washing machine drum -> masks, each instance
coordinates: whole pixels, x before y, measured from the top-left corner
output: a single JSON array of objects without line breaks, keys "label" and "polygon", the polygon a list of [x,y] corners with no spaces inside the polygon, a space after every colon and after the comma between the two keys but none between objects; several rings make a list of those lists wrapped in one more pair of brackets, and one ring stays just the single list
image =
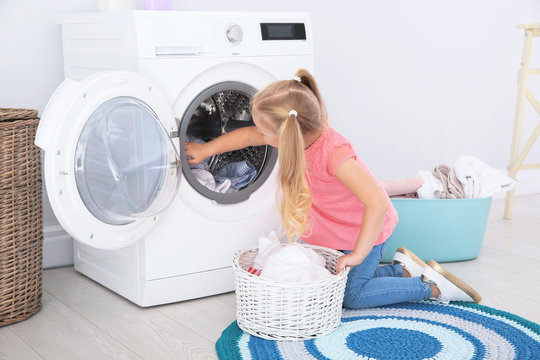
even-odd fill
[{"label": "washing machine drum", "polygon": [[[182,159],[182,170],[185,178],[201,194],[219,203],[230,204],[246,200],[255,190],[261,186],[271,173],[275,165],[277,157],[277,149],[266,146],[253,146],[238,150],[215,155],[195,165],[188,164],[185,155]],[[181,141],[204,143],[212,140],[230,131],[249,126],[254,126],[251,114],[250,101],[256,90],[247,84],[236,82],[225,82],[213,86],[204,91],[194,99],[184,114],[179,128]]]}]

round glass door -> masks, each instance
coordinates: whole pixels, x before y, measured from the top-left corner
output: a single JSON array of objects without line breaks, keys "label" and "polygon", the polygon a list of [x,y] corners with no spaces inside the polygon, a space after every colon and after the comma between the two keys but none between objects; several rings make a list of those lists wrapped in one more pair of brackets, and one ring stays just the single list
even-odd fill
[{"label": "round glass door", "polygon": [[[269,146],[255,146],[216,155],[206,159],[195,165],[188,164],[186,156],[181,157],[183,172],[186,180],[201,194],[219,203],[228,204],[237,203],[248,199],[251,194],[263,184],[272,171],[277,159],[277,150]],[[250,103],[252,96],[256,93],[256,89],[246,84],[239,82],[223,82],[210,87],[201,93],[193,100],[182,118],[179,130],[181,149],[186,141],[204,143],[212,140],[230,131],[248,126],[254,126],[251,114]]]},{"label": "round glass door", "polygon": [[77,189],[84,204],[94,217],[105,223],[113,225],[125,225],[141,217],[148,217],[159,213],[165,209],[175,197],[180,179],[180,160],[169,135],[152,109],[144,102],[134,97],[122,96],[107,100],[95,109],[84,126],[78,140],[75,152],[75,177]]}]

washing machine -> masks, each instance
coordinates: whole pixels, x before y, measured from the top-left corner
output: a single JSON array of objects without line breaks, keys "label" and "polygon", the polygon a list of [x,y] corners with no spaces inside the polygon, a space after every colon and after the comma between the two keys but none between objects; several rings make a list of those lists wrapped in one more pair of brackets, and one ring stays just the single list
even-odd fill
[{"label": "washing machine", "polygon": [[[291,78],[299,67],[313,71],[313,46],[309,16],[305,13],[131,11],[123,12],[67,14],[58,19],[62,32],[65,79],[53,94],[42,116],[35,142],[43,150],[44,176],[49,201],[58,221],[74,240],[74,266],[76,270],[139,305],[149,306],[191,299],[234,290],[233,255],[237,250],[256,246],[259,237],[279,228],[279,217],[276,205],[277,150],[268,146],[252,147],[207,158],[202,169],[188,165],[184,150],[184,141],[206,142],[236,128],[253,125],[249,101],[257,91],[275,80]],[[198,170],[206,171],[215,184],[202,181]]]}]

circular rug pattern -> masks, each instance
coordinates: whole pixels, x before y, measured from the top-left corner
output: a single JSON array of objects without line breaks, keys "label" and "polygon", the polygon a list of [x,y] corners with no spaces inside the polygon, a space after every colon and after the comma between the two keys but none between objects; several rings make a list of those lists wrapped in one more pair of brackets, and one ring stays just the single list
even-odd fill
[{"label": "circular rug pattern", "polygon": [[443,360],[494,359],[498,360],[511,359],[536,360],[540,359],[540,325],[509,313],[473,303],[453,302],[446,304],[429,301],[420,301],[360,310],[343,309],[342,323],[337,330],[323,337],[304,341],[275,341],[263,339],[243,332],[235,322],[225,329],[215,345],[217,354],[220,360],[280,360],[312,360],[316,359],[333,360],[365,359],[374,360],[401,360],[432,359]]}]

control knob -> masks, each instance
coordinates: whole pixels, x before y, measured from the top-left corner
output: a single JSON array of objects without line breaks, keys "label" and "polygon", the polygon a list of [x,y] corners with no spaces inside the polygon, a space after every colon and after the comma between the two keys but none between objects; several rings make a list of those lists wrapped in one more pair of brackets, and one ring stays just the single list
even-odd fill
[{"label": "control knob", "polygon": [[231,44],[236,45],[240,43],[243,39],[243,31],[241,27],[239,25],[233,24],[234,25],[229,25],[226,30],[226,35],[227,39]]}]

